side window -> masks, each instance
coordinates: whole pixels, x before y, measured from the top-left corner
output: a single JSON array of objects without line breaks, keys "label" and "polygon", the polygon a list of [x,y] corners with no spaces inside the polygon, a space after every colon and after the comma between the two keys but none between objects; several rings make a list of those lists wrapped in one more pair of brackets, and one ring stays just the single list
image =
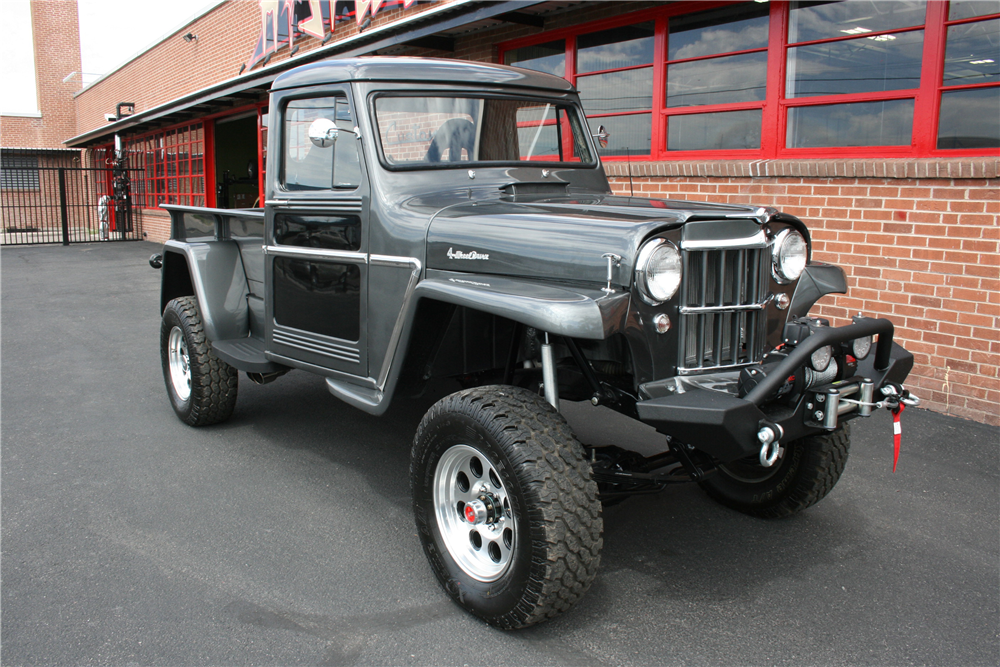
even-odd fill
[{"label": "side window", "polygon": [[[360,162],[356,136],[353,132],[356,124],[345,96],[330,97],[295,100],[288,103],[285,113],[283,145],[283,184],[285,189],[295,191],[330,190],[352,190],[357,188],[361,181]],[[340,132],[338,139],[331,146],[321,147],[311,143],[308,134],[310,125],[318,118],[325,118],[335,123]]]}]

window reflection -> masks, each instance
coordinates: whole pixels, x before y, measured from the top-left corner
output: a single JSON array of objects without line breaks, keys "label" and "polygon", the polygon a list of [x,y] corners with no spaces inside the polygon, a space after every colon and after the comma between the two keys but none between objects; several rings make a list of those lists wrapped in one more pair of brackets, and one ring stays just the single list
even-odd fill
[{"label": "window reflection", "polygon": [[947,34],[947,43],[945,57],[944,86],[992,82],[1000,81],[1000,19],[949,26]]},{"label": "window reflection", "polygon": [[767,47],[768,40],[769,7],[767,3],[749,3],[669,18],[668,61]]},{"label": "window reflection", "polygon": [[635,69],[577,78],[577,85],[584,108],[588,114],[595,113],[640,110],[648,110],[652,108],[652,68],[647,68]]},{"label": "window reflection", "polygon": [[741,111],[671,116],[668,120],[667,150],[709,150],[718,149],[727,150],[756,149],[760,148],[762,110],[758,109]]},{"label": "window reflection", "polygon": [[653,21],[640,24],[621,27],[580,36],[577,40],[577,72],[581,73],[621,68],[653,63],[654,29]]},{"label": "window reflection", "polygon": [[666,106],[673,107],[757,101],[765,99],[767,52],[759,52],[668,65],[667,70]]},{"label": "window reflection", "polygon": [[846,2],[792,2],[789,17],[789,43],[805,42],[854,34],[863,34],[922,25],[925,21],[926,3],[921,1],[910,1],[890,0],[886,1],[853,0]]},{"label": "window reflection", "polygon": [[604,126],[610,134],[607,148],[598,148],[601,156],[628,156],[645,155],[650,152],[651,140],[651,116],[647,113],[632,115],[588,118],[591,134],[597,134],[600,126]]},{"label": "window reflection", "polygon": [[565,76],[565,43],[563,39],[542,44],[524,47],[509,51],[504,55],[505,64],[547,73],[562,77]]},{"label": "window reflection", "polygon": [[786,90],[787,97],[817,96],[919,88],[923,40],[923,31],[907,32],[789,48]]},{"label": "window reflection", "polygon": [[787,130],[787,146],[792,148],[855,146],[898,146],[911,144],[913,116],[913,99],[789,108]]},{"label": "window reflection", "polygon": [[979,16],[1000,13],[1000,4],[995,0],[950,0],[949,9],[948,20],[957,20]]},{"label": "window reflection", "polygon": [[948,92],[942,94],[937,145],[938,149],[989,148],[1000,148],[1000,86]]}]

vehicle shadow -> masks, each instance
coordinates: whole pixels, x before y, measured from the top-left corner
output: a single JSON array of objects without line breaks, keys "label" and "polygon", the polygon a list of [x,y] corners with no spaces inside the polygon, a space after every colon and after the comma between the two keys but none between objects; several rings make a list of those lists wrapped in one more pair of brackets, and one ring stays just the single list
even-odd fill
[{"label": "vehicle shadow", "polygon": [[[722,602],[751,598],[773,578],[793,578],[806,571],[833,564],[851,553],[862,552],[866,545],[858,543],[858,527],[867,521],[850,505],[817,508],[787,520],[760,520],[729,510],[711,501],[695,484],[672,486],[659,494],[634,497],[604,510],[605,531],[601,570],[594,586],[570,617],[597,615],[620,594],[613,583],[624,573],[649,580],[642,595],[683,601]],[[305,451],[355,471],[377,493],[402,510],[409,511],[410,495],[408,485],[401,489],[399,481],[408,479],[410,446],[421,417],[437,399],[458,388],[449,384],[438,386],[421,398],[397,398],[383,417],[372,417],[329,396],[322,379],[303,373],[292,373],[270,386],[256,386],[241,378],[240,401],[232,420],[215,428],[239,430],[252,424],[260,446]],[[579,433],[604,442],[615,427],[604,415],[580,416],[579,407],[567,410]],[[560,619],[541,627],[559,627]],[[652,438],[645,434],[647,449]]]}]

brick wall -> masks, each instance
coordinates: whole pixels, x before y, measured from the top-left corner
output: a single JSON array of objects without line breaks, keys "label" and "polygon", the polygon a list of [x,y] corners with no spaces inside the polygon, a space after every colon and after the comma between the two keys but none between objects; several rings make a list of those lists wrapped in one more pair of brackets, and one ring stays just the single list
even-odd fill
[{"label": "brick wall", "polygon": [[[135,102],[135,112],[144,111],[217,83],[236,77],[253,52],[260,32],[261,16],[258,2],[249,0],[230,0],[172,33],[144,53],[80,92],[76,97],[77,123],[74,135],[82,134],[108,124],[103,114],[114,113],[117,102]],[[443,3],[434,3],[405,10],[400,8],[380,11],[371,25],[376,27],[399,18],[426,11]],[[358,27],[353,20],[338,23],[330,43],[358,34]],[[305,36],[295,40],[298,55],[322,47],[322,40]],[[272,55],[268,65],[274,65],[290,58],[291,49],[285,47]],[[183,35],[193,33],[199,39],[185,43]],[[156,27],[151,25],[150,29],[155,35]]]},{"label": "brick wall", "polygon": [[[824,162],[814,161],[767,166],[766,171],[783,170],[791,175],[750,177],[751,170],[761,174],[766,167],[744,163],[632,163],[632,173],[671,172],[677,176],[632,176],[636,196],[656,197],[775,206],[804,220],[812,232],[814,260],[840,265],[848,276],[848,295],[828,295],[819,301],[812,314],[830,319],[833,325],[845,325],[856,312],[890,318],[896,326],[895,339],[915,355],[915,366],[907,383],[930,409],[991,424],[1000,425],[1000,249],[998,160]],[[628,164],[617,162],[605,164],[616,194],[629,194]],[[939,177],[949,171],[979,178]],[[868,172],[872,177],[845,176]]]},{"label": "brick wall", "polygon": [[[62,142],[76,134],[76,115],[73,96],[81,87],[81,64],[77,0],[31,0],[31,14],[38,108],[42,117],[27,115],[5,115],[0,118],[0,142],[7,147],[32,148],[65,148]],[[67,82],[62,81],[73,72],[77,74]]]}]

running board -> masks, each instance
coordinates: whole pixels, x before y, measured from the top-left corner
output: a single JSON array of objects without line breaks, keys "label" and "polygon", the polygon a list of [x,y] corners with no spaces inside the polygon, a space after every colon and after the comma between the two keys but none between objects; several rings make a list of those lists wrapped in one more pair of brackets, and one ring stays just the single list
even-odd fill
[{"label": "running board", "polygon": [[288,367],[268,360],[265,355],[264,340],[256,338],[239,338],[212,342],[213,350],[218,358],[241,371],[256,373],[271,373],[289,369]]},{"label": "running board", "polygon": [[325,380],[330,393],[352,406],[360,409],[370,414],[378,416],[384,413],[388,407],[389,401],[385,400],[384,392],[375,387],[366,387],[348,383],[329,377]]}]

